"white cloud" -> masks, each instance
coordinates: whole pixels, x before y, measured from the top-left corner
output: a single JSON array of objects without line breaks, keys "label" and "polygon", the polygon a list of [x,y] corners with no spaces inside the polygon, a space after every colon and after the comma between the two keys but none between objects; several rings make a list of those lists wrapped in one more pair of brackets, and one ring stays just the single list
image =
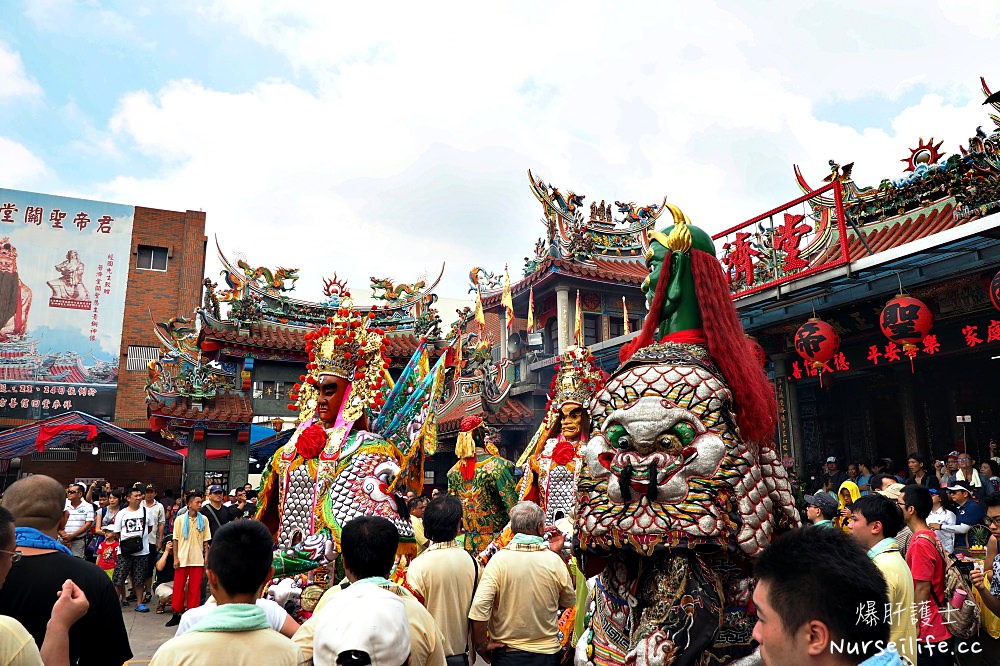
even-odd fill
[{"label": "white cloud", "polygon": [[0,182],[6,188],[28,188],[37,187],[42,183],[43,178],[51,175],[43,160],[34,154],[26,147],[6,137],[0,136],[0,153],[3,157],[0,161]]},{"label": "white cloud", "polygon": [[0,102],[14,98],[38,98],[42,96],[42,90],[38,83],[27,75],[19,53],[9,49],[4,45],[0,43]]},{"label": "white cloud", "polygon": [[[356,291],[374,274],[408,282],[448,261],[444,295],[461,295],[471,265],[499,269],[508,262],[515,277],[541,229],[540,209],[525,185],[526,168],[593,199],[658,202],[665,194],[708,230],[717,231],[797,196],[791,165],[798,162],[815,184],[827,174],[826,161],[857,162],[854,174],[861,186],[900,176],[906,149],[933,135],[952,153],[987,118],[980,104],[977,63],[993,63],[993,40],[967,28],[968,16],[949,6],[895,2],[846,9],[804,4],[773,9],[738,6],[653,4],[628,10],[602,3],[477,6],[466,3],[393,5],[223,0],[187,5],[223,32],[236,29],[286,58],[302,76],[295,82],[267,79],[239,93],[216,91],[192,79],[123,95],[108,128],[119,150],[141,152],[159,166],[152,176],[123,175],[96,187],[99,196],[153,206],[204,209],[225,250],[241,249],[252,263],[302,267],[304,296],[318,296],[321,275],[347,274]],[[840,119],[819,116],[819,104],[901,100],[889,117]]]}]

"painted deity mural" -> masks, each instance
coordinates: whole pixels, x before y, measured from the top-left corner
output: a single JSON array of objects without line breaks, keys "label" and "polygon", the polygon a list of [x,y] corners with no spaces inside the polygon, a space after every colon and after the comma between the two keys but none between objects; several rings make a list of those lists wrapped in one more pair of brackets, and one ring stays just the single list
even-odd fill
[{"label": "painted deity mural", "polygon": [[[85,411],[96,416],[113,418],[117,385],[126,289],[129,270],[134,207],[130,206],[12,190],[0,189],[0,417],[42,419],[72,410]],[[152,268],[138,263],[135,269]]]}]

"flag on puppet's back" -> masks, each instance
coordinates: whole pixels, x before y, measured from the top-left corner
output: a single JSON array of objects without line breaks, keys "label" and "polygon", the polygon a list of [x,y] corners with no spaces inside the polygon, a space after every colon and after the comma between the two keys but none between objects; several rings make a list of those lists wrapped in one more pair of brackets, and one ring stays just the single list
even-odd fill
[{"label": "flag on puppet's back", "polygon": [[475,311],[475,320],[479,324],[481,332],[485,327],[485,318],[482,301],[481,293],[481,289],[477,284],[477,295]]},{"label": "flag on puppet's back", "polygon": [[454,345],[454,366],[459,377],[461,373],[463,362],[463,342],[464,334],[460,327],[457,333]]},{"label": "flag on puppet's back", "polygon": [[429,360],[427,350],[427,340],[425,335],[420,341],[418,345],[400,376],[389,393],[382,409],[372,425],[372,432],[380,432],[383,427],[394,418],[398,412],[405,404],[411,392],[429,373]]},{"label": "flag on puppet's back", "polygon": [[505,269],[503,288],[501,303],[506,313],[505,317],[508,336],[512,330],[513,326],[514,315],[510,281],[509,274],[506,264]]},{"label": "flag on puppet's back", "polygon": [[630,329],[629,320],[626,302],[625,296],[622,296],[623,314],[623,329],[625,336],[631,333]]},{"label": "flag on puppet's back", "polygon": [[533,309],[534,311],[533,300],[533,286],[529,290],[529,300],[527,320],[527,332],[530,333],[534,332],[534,316]]},{"label": "flag on puppet's back", "polygon": [[580,291],[578,289],[577,293],[574,332],[574,341],[576,345],[583,346],[583,334],[582,315],[580,295]]}]

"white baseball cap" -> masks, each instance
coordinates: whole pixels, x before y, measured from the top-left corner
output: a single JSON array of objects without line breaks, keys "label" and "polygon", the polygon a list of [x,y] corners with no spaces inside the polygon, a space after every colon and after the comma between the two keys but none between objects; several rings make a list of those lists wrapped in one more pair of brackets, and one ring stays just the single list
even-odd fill
[{"label": "white baseball cap", "polygon": [[837,462],[837,458],[834,456],[829,456],[826,460],[827,463],[835,463]]},{"label": "white baseball cap", "polygon": [[315,666],[336,666],[355,662],[338,659],[343,652],[356,651],[367,654],[372,666],[404,666],[407,662],[411,649],[409,626],[404,604],[398,596],[371,583],[351,584],[347,589],[333,595],[317,614],[314,639],[313,658]]}]

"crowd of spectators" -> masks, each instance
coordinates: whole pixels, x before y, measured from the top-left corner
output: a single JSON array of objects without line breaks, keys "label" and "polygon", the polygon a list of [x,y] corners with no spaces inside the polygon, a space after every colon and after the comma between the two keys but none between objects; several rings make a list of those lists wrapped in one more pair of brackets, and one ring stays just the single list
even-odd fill
[{"label": "crowd of spectators", "polygon": [[[897,473],[891,459],[848,465],[847,480],[834,487],[840,475],[836,457],[830,455],[817,481],[815,493],[805,496],[805,518],[812,528],[842,528],[862,545],[887,582],[887,593],[892,607],[902,609],[891,621],[891,634],[902,655],[920,666],[955,663],[958,638],[949,630],[949,599],[945,597],[947,569],[957,561],[969,573],[967,586],[976,588],[983,605],[994,613],[1000,612],[1000,556],[997,540],[1000,535],[1000,452],[995,442],[990,442],[990,458],[979,465],[970,453],[954,451],[932,465],[926,456],[915,452],[907,456],[907,474]],[[849,498],[842,492],[853,485],[860,491],[857,497]],[[917,631],[916,641],[908,639],[902,631],[914,627]],[[919,617],[913,617],[912,609],[922,609]]]},{"label": "crowd of spectators", "polygon": [[[558,613],[576,603],[576,584],[561,555],[563,536],[545,525],[542,509],[530,501],[517,504],[510,512],[511,541],[483,566],[461,546],[462,504],[454,495],[407,498],[419,549],[402,579],[390,580],[399,543],[397,528],[384,518],[361,516],[342,526],[339,553],[347,577],[324,592],[311,615],[301,626],[281,605],[263,596],[273,577],[273,535],[256,519],[253,488],[226,489],[219,485],[159,499],[153,484],[136,484],[123,491],[76,484],[65,486],[38,474],[16,482],[5,493],[0,511],[0,628],[0,657],[25,653],[29,663],[120,664],[132,656],[122,611],[134,602],[136,612],[169,610],[176,635],[157,650],[152,665],[226,662],[233,664],[467,666],[477,659],[498,666],[555,666],[565,652],[559,641]],[[957,644],[947,625],[945,572],[952,552],[967,554],[970,546],[985,540],[987,567],[974,570],[970,580],[988,608],[1000,613],[1000,492],[977,493],[975,482],[993,483],[957,455],[933,472],[921,456],[908,456],[906,476],[894,474],[891,461],[848,464],[843,472],[833,456],[818,489],[805,497],[807,526],[778,537],[755,564],[755,636],[766,664],[839,663],[870,666],[954,664]],[[838,615],[871,602],[893,611],[871,626]],[[845,641],[870,646],[843,656],[834,647]]]}]

